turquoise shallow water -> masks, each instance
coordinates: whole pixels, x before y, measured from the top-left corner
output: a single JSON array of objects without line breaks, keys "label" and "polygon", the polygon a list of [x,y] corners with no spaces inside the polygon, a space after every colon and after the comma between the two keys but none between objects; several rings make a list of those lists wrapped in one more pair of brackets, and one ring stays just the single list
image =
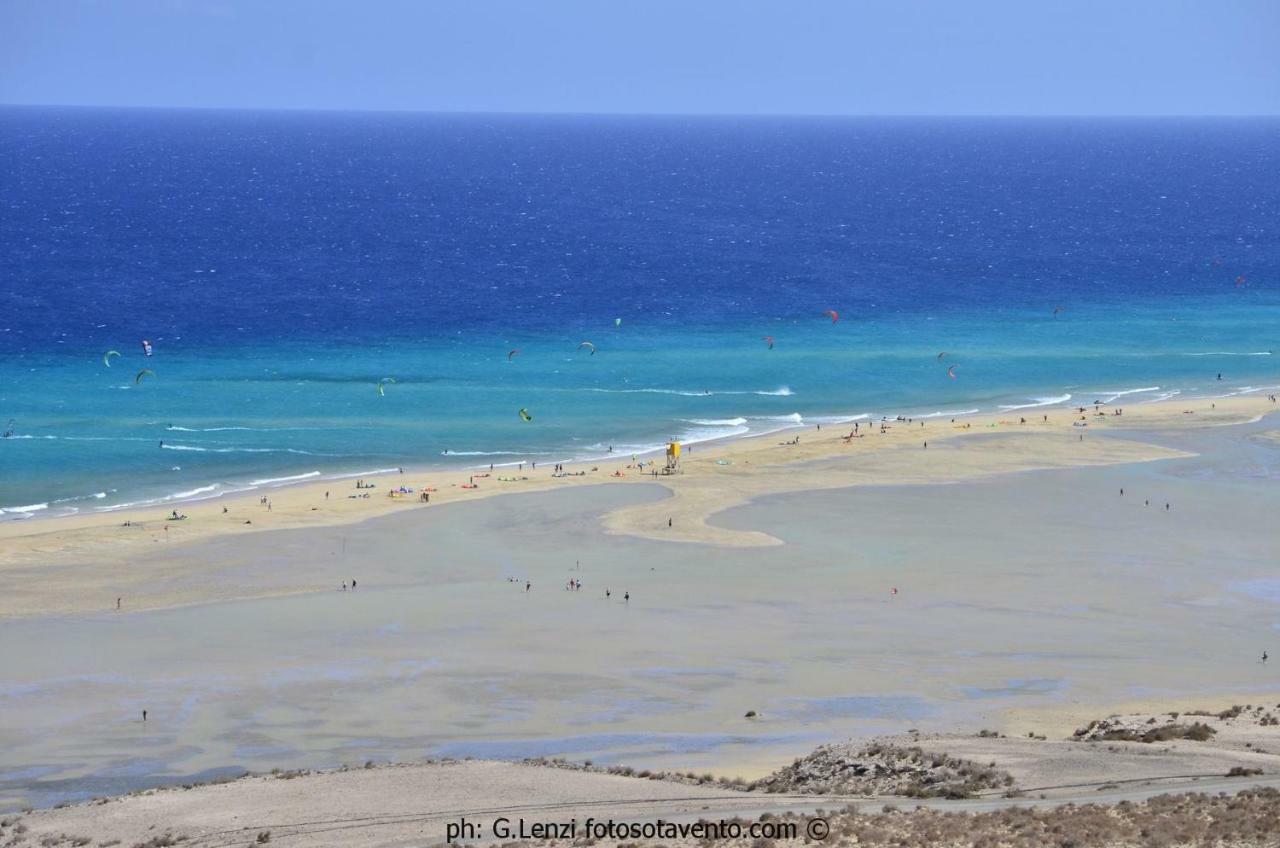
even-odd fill
[{"label": "turquoise shallow water", "polygon": [[225,492],[421,463],[474,464],[559,460],[652,449],[673,435],[693,442],[863,416],[936,414],[1098,399],[1130,404],[1185,394],[1225,394],[1280,384],[1275,328],[1280,325],[1280,121],[748,120],[0,109],[0,408],[0,518],[11,520]]},{"label": "turquoise shallow water", "polygon": [[[223,349],[212,355],[175,342],[147,361],[132,351],[106,369],[95,355],[63,356],[22,370],[6,363],[2,397],[16,433],[0,443],[6,463],[0,499],[7,516],[65,513],[154,500],[207,497],[323,476],[366,473],[408,464],[479,465],[562,460],[654,450],[669,436],[693,442],[885,415],[957,415],[997,408],[1024,415],[1044,404],[1101,400],[1115,405],[1273,389],[1280,381],[1258,314],[1277,314],[1277,305],[1254,296],[1246,305],[1173,303],[1117,316],[1112,308],[1053,314],[955,315],[797,320],[736,328],[654,330],[639,317],[593,334],[598,353],[577,349],[573,336],[388,341],[352,346],[286,343]],[[135,385],[134,371],[146,364],[158,374]],[[379,396],[376,383],[385,376],[396,379]],[[772,351],[759,338],[765,329],[776,338]]]}]

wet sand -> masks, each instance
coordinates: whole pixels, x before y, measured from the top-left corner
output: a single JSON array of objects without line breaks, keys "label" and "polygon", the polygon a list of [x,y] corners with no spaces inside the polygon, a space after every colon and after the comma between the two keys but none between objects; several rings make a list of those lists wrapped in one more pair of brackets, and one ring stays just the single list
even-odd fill
[{"label": "wet sand", "polygon": [[[51,586],[17,586],[7,600],[0,696],[0,807],[109,794],[195,775],[447,756],[502,758],[554,755],[754,777],[832,739],[892,732],[1032,724],[1027,710],[1090,711],[1112,702],[1277,691],[1276,670],[1256,658],[1280,633],[1274,531],[1280,463],[1272,419],[1232,427],[1188,426],[1172,411],[1080,443],[1076,432],[937,429],[927,453],[903,439],[845,457],[820,447],[783,465],[776,445],[742,443],[705,456],[708,468],[662,485],[634,480],[408,509],[358,522],[159,543],[123,559],[107,544],[100,558],[53,560]],[[766,544],[699,544],[644,522],[666,514],[705,521],[710,533],[768,539]],[[763,470],[729,477],[693,511],[671,509],[682,493],[750,462]],[[120,613],[57,598],[109,592],[112,579],[131,585]],[[1248,421],[1267,411],[1261,403],[1219,404],[1221,423]],[[4,568],[34,584],[43,575],[21,549]],[[1090,467],[1065,467],[1079,444],[1087,445]],[[782,493],[759,496],[753,487],[770,477]],[[359,591],[336,591],[354,577]]]}]

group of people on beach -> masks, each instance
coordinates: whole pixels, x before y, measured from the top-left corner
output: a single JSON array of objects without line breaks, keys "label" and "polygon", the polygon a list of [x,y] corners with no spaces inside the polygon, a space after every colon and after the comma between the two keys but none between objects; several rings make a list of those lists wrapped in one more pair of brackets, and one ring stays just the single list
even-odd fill
[{"label": "group of people on beach", "polygon": [[[577,578],[571,578],[566,582],[565,590],[570,591],[577,592],[582,590],[583,585],[581,580]],[[524,580],[524,591],[527,593],[531,591],[532,585],[531,580]],[[607,586],[604,591],[604,598],[609,601],[613,595],[611,591]],[[506,582],[518,584],[522,581],[519,578],[508,576]],[[629,604],[630,596],[629,590],[624,592],[623,598],[624,604]]]}]

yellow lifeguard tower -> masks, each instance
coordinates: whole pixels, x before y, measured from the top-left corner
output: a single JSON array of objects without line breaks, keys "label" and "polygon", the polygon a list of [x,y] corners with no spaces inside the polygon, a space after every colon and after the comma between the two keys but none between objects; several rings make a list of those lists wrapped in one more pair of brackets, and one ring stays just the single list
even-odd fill
[{"label": "yellow lifeguard tower", "polygon": [[666,463],[663,474],[671,474],[676,473],[679,469],[679,462],[681,454],[681,444],[675,440],[668,443],[666,453]]}]

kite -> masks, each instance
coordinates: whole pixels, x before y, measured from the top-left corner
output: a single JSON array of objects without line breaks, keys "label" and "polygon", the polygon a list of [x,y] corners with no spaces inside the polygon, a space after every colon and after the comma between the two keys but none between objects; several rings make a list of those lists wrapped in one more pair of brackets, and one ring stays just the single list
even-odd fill
[{"label": "kite", "polygon": [[153,355],[153,350],[152,345],[150,341],[145,339],[140,342],[145,356],[150,357]]},{"label": "kite", "polygon": [[1245,286],[1246,280],[1245,276],[1241,275],[1236,277],[1235,284],[1237,288]]},{"label": "kite", "polygon": [[774,337],[770,336],[766,336],[761,338],[767,343],[769,351],[774,348]]},{"label": "kite", "polygon": [[526,422],[532,422],[533,418],[531,414],[524,408],[519,409],[519,414],[522,420]]},{"label": "kite", "polygon": [[936,358],[939,362],[943,360],[943,359],[946,355],[946,351],[943,351],[938,354]]},{"label": "kite", "polygon": [[391,377],[384,377],[376,385],[379,396],[385,396],[384,388],[386,384],[395,384],[396,380]]},{"label": "kite", "polygon": [[144,377],[149,376],[154,377],[155,373],[150,369],[143,369],[136,374],[135,381],[135,385],[139,385]]},{"label": "kite", "polygon": [[834,310],[828,310],[823,313],[824,316],[829,316],[831,319],[833,324],[839,321],[839,313]]},{"label": "kite", "polygon": [[121,355],[118,351],[114,350],[109,350],[104,354],[103,358],[103,362],[106,367],[111,367],[110,357],[114,356],[119,358]]},{"label": "kite", "polygon": [[1055,316],[1062,312],[1066,311],[1064,307],[1056,306],[1053,311],[1053,315]]},{"label": "kite", "polygon": [[948,377],[954,380],[957,379],[955,374],[955,370],[956,366],[952,366],[948,368],[947,373]]},{"label": "kite", "polygon": [[619,318],[615,318],[615,327],[620,327],[622,323],[622,320],[619,316]]},{"label": "kite", "polygon": [[509,351],[507,358],[508,358],[508,361],[511,361],[513,357],[522,351],[518,348]]},{"label": "kite", "polygon": [[596,351],[594,344],[589,341],[582,341],[579,345],[577,349],[580,350],[585,347],[590,349],[590,355],[594,355]]}]

